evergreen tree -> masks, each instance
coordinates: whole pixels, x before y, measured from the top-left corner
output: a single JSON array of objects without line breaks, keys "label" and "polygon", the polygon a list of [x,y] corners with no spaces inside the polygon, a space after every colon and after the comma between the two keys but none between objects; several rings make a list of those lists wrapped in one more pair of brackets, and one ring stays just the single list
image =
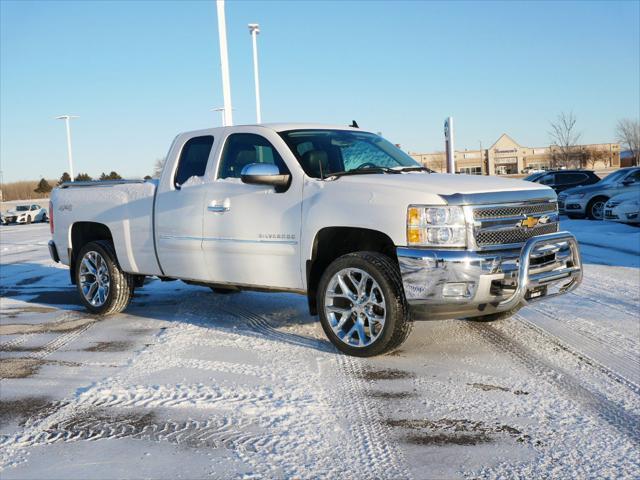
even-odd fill
[{"label": "evergreen tree", "polygon": [[92,177],[90,176],[86,173],[80,173],[75,177],[75,181],[92,181]]},{"label": "evergreen tree", "polygon": [[51,185],[43,178],[39,181],[37,188],[33,192],[40,193],[49,193],[52,189]]},{"label": "evergreen tree", "polygon": [[67,182],[71,182],[71,178],[69,174],[70,173],[64,172],[60,178],[60,179],[57,185],[59,186],[60,185],[63,183]]}]

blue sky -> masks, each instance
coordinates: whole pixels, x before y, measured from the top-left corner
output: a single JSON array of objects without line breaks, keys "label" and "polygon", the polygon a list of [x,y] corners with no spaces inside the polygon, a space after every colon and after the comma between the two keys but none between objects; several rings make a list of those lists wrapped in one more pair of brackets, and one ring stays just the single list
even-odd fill
[{"label": "blue sky", "polygon": [[[640,116],[640,2],[448,2],[228,1],[226,11],[235,123],[255,122],[251,45],[247,23],[261,23],[259,42],[264,121],[307,121],[345,124],[356,118],[361,127],[379,132],[408,151],[442,150],[442,124],[445,116],[454,115],[458,149],[491,145],[503,131],[528,147],[548,144],[548,124],[560,111],[574,111],[585,142],[612,142],[617,118]],[[154,160],[163,156],[176,132],[219,125],[220,114],[209,110],[222,104],[216,12],[214,1],[0,1],[0,152],[4,181],[59,176],[67,167],[64,125],[53,117],[67,113],[81,116],[73,122],[74,169],[95,176],[113,169],[126,176],[142,176],[151,172]]]}]

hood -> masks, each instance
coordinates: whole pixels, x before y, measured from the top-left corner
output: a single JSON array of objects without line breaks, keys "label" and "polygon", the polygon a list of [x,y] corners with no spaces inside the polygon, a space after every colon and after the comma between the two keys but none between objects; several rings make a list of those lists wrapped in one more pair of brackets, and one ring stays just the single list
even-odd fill
[{"label": "hood", "polygon": [[490,176],[451,174],[440,174],[420,172],[409,172],[398,174],[366,174],[340,177],[330,182],[364,188],[373,191],[396,189],[406,192],[437,195],[448,203],[495,203],[527,200],[533,198],[540,198],[552,200],[556,198],[555,192],[549,187],[536,183],[513,179]]},{"label": "hood", "polygon": [[616,195],[610,199],[610,201],[614,201],[619,203],[636,200],[640,200],[640,190],[634,190],[634,191]]},{"label": "hood", "polygon": [[603,189],[603,186],[598,183],[594,183],[596,184],[580,186],[567,189],[559,194],[565,197],[579,193],[590,193],[590,192]]}]

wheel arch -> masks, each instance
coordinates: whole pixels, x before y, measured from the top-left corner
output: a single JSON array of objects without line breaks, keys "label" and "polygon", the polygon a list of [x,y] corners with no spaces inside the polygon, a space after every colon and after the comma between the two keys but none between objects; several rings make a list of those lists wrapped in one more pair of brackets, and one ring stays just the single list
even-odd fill
[{"label": "wheel arch", "polygon": [[318,286],[322,275],[326,268],[336,259],[346,254],[361,251],[369,251],[381,253],[389,257],[397,264],[396,246],[388,235],[378,230],[356,227],[324,227],[317,232],[312,243],[310,258],[306,262],[306,275],[307,295],[309,310],[312,315],[317,314],[317,304],[316,299]]},{"label": "wheel arch", "polygon": [[113,245],[113,236],[108,226],[104,224],[97,222],[80,221],[73,224],[70,229],[69,236],[69,262],[71,283],[75,285],[76,283],[74,271],[76,266],[77,255],[84,245],[90,242],[99,240],[110,241]]}]

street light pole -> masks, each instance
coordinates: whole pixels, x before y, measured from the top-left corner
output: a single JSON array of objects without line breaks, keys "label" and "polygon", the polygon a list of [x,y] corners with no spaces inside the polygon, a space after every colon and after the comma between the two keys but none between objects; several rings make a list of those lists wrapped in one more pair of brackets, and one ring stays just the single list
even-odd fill
[{"label": "street light pole", "polygon": [[226,33],[226,26],[224,6],[224,0],[216,0],[219,38],[222,79],[224,106],[223,115],[224,121],[223,126],[232,126],[233,124],[230,80]]},{"label": "street light pole", "polygon": [[260,98],[259,77],[258,57],[257,46],[257,36],[260,32],[259,24],[248,24],[249,31],[252,38],[253,52],[254,79],[255,87],[256,113],[256,119],[258,124],[262,123],[261,122],[261,102]]},{"label": "street light pole", "polygon": [[70,119],[79,118],[78,116],[68,115],[63,115],[55,118],[58,119],[65,120],[66,129],[67,145],[68,153],[69,171],[72,183],[74,181],[73,162],[72,155],[71,136],[70,123]]}]

